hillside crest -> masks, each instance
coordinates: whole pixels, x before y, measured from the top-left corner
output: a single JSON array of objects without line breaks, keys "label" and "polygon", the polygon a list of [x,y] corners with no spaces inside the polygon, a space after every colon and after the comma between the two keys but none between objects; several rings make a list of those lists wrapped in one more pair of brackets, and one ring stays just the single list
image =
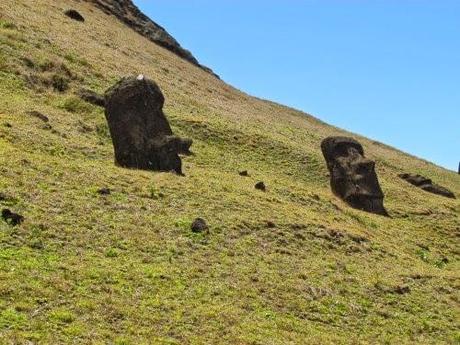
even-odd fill
[{"label": "hillside crest", "polygon": [[164,28],[153,21],[141,11],[139,9],[131,0],[84,0],[91,3],[109,15],[113,15],[118,19],[135,31],[152,41],[177,55],[183,59],[218,77],[211,69],[200,64],[190,51],[182,47],[179,42],[164,29]]}]

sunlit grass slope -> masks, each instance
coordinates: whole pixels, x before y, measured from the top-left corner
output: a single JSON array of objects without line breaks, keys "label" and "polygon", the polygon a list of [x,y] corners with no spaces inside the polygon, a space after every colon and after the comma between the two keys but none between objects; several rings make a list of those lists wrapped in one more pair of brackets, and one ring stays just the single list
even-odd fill
[{"label": "sunlit grass slope", "polygon": [[[395,344],[459,344],[459,275],[460,202],[423,192],[396,177],[401,172],[421,173],[460,195],[460,176],[381,144],[354,135],[364,146],[368,157],[375,160],[390,219],[353,210],[331,194],[326,169],[318,144],[326,135],[349,134],[298,111],[246,95],[161,48],[83,1],[8,0],[0,2],[0,193],[0,206],[22,214],[26,222],[16,227],[0,221],[0,343],[5,344]],[[73,94],[82,86],[102,92],[122,76],[141,73],[157,81],[166,97],[165,111],[176,133],[194,139],[193,155],[184,158],[185,178],[171,174],[122,169],[114,166],[112,146],[102,109],[83,102]],[[210,234],[193,234],[189,225],[197,216],[208,220]],[[76,8],[87,18],[85,23],[74,22],[61,13],[68,8]],[[48,116],[49,123],[30,115],[28,111],[38,111]],[[266,193],[253,189],[257,181],[265,181]],[[96,192],[106,186],[113,194],[103,197]],[[240,170],[249,170],[250,177],[239,176]]]}]

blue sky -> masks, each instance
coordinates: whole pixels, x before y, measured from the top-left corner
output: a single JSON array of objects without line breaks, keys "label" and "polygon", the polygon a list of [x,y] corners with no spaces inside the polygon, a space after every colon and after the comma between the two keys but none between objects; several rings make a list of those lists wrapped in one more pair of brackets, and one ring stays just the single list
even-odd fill
[{"label": "blue sky", "polygon": [[210,67],[228,83],[250,94],[291,106],[309,113],[331,124],[383,142],[456,171],[460,160],[460,1],[440,0],[316,0],[134,0],[141,10],[162,26],[197,57],[200,62]]}]

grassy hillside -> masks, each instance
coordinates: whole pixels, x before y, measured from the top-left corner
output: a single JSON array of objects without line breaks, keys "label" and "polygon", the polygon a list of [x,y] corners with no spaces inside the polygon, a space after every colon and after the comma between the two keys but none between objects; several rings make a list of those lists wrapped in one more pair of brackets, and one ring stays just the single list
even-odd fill
[{"label": "grassy hillside", "polygon": [[[0,206],[24,214],[25,222],[16,228],[0,221],[0,344],[397,344],[460,344],[459,322],[460,282],[460,201],[429,194],[396,177],[401,172],[421,173],[460,195],[460,176],[371,140],[352,135],[362,143],[369,158],[374,159],[391,219],[353,210],[331,194],[326,167],[318,145],[325,136],[346,133],[298,111],[246,95],[156,45],[83,1],[8,0],[0,2]],[[165,111],[176,134],[193,138],[193,156],[183,158],[185,176],[115,168],[111,141],[102,109],[83,102],[73,94],[82,86],[102,92],[122,76],[141,73],[157,81],[166,96]],[[189,226],[195,217],[205,218],[210,226],[210,234],[193,234]],[[70,20],[61,13],[72,6],[86,16],[85,24]],[[48,116],[47,123],[27,112],[36,110]],[[257,181],[265,181],[266,193],[253,189]],[[96,190],[107,186],[113,194],[101,197]],[[239,176],[239,170],[249,170],[250,177]]]}]

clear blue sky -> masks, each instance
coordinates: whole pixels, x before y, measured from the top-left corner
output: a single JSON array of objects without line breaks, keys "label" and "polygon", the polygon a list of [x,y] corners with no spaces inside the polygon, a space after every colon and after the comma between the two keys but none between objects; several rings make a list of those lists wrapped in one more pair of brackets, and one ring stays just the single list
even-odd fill
[{"label": "clear blue sky", "polygon": [[136,4],[155,21],[161,25],[204,64],[210,67],[227,82],[250,94],[288,105],[312,114],[329,123],[383,142],[456,171],[460,160],[460,1],[442,0],[316,0],[134,0]]}]

